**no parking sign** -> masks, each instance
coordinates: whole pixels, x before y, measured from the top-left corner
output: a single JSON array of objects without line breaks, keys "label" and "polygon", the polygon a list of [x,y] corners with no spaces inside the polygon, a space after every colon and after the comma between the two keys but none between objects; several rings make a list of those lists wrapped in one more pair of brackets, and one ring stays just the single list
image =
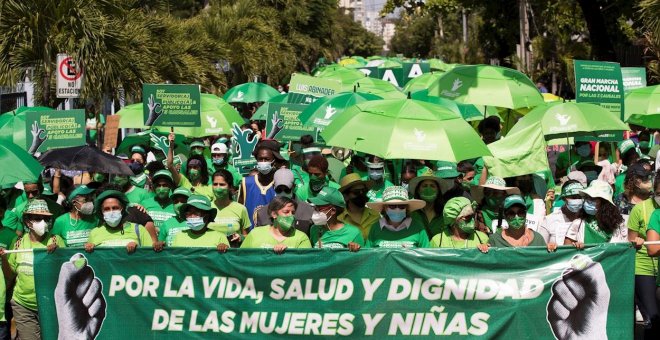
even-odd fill
[{"label": "no parking sign", "polygon": [[79,98],[83,79],[83,70],[81,65],[67,54],[58,54],[57,59],[57,98]]}]

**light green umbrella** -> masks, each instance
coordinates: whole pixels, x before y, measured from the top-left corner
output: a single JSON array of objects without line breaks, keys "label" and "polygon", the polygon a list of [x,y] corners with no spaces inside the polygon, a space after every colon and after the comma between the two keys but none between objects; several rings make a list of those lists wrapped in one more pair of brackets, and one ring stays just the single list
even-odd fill
[{"label": "light green umbrella", "polygon": [[442,61],[443,60],[433,58],[428,60],[429,66],[431,70],[435,70],[445,72],[450,70],[454,68],[460,64],[449,64]]},{"label": "light green umbrella", "polygon": [[9,142],[14,143],[25,150],[27,149],[26,132],[26,113],[32,111],[50,111],[54,109],[46,107],[29,107],[23,106],[11,111],[4,113],[0,116],[0,142],[4,143]]},{"label": "light green umbrella", "polygon": [[364,102],[350,107],[320,133],[328,145],[347,148],[389,159],[413,159],[442,160],[456,162],[463,160],[476,158],[490,154],[489,150],[475,131],[460,115],[446,108],[434,104],[408,99],[401,100],[378,100]]},{"label": "light green umbrella", "polygon": [[632,90],[626,94],[625,101],[625,113],[626,121],[629,123],[655,129],[660,128],[660,85],[656,85]]},{"label": "light green umbrella", "polygon": [[339,116],[349,107],[353,105],[372,100],[380,100],[382,97],[367,93],[353,92],[346,92],[317,99],[314,103],[310,104],[307,108],[300,113],[299,118],[303,125],[317,127],[320,129],[324,129],[334,119]]},{"label": "light green umbrella", "polygon": [[149,127],[144,126],[143,105],[142,103],[137,103],[135,104],[127,105],[116,113],[120,117],[119,124],[119,128],[127,128],[148,129]]},{"label": "light green umbrella", "polygon": [[250,82],[241,84],[231,88],[224,94],[223,99],[229,103],[238,102],[244,103],[265,102],[271,98],[280,94],[276,89],[266,84],[258,82]]},{"label": "light green umbrella", "polygon": [[[475,106],[471,104],[462,104],[448,99],[437,97],[428,96],[428,90],[421,90],[411,93],[411,98],[422,101],[433,103],[445,107],[458,114],[459,114],[467,121],[484,120],[484,114]],[[489,107],[488,109],[491,115],[497,115],[497,111],[495,107]]]},{"label": "light green umbrella", "polygon": [[405,99],[406,95],[401,92],[393,85],[389,82],[384,80],[368,77],[366,77],[353,83],[349,90],[343,91],[345,92],[352,91],[356,86],[358,92],[370,93],[381,97],[385,99]]},{"label": "light green umbrella", "polygon": [[183,127],[175,128],[175,132],[190,138],[196,138],[215,135],[227,134],[231,134],[233,122],[241,126],[245,121],[233,106],[216,96],[211,94],[201,94],[201,127]]},{"label": "light green umbrella", "polygon": [[412,79],[403,87],[402,91],[404,94],[409,92],[413,93],[417,91],[423,90],[427,90],[437,80],[442,77],[443,73],[441,72],[432,72],[430,73],[426,73]]},{"label": "light green umbrella", "polygon": [[262,104],[251,118],[251,120],[266,120],[270,104],[273,103],[288,103],[289,93],[285,93],[279,95],[272,98],[268,101]]},{"label": "light green umbrella", "polygon": [[22,148],[12,142],[3,141],[0,145],[0,164],[5,165],[0,168],[0,188],[6,188],[22,181],[36,181],[39,177],[44,168],[40,163]]},{"label": "light green umbrella", "polygon": [[466,65],[457,67],[447,72],[429,88],[429,95],[442,97],[462,103],[473,104],[479,106],[493,106],[514,109],[535,107],[544,103],[543,98],[533,82],[525,75],[518,71],[504,67],[485,65]]},{"label": "light green umbrella", "polygon": [[518,122],[509,132],[511,134],[519,131],[538,122],[540,122],[546,140],[573,137],[592,137],[595,139],[600,135],[610,133],[616,133],[630,130],[629,127],[624,123],[614,114],[598,105],[587,103],[548,103],[537,107],[529,112],[522,118]]},{"label": "light green umbrella", "polygon": [[379,67],[378,68],[384,69],[401,68],[402,68],[402,63],[398,61],[394,60],[387,60],[377,66]]},{"label": "light green umbrella", "polygon": [[328,67],[316,73],[315,76],[321,78],[335,80],[345,85],[351,86],[355,81],[363,79],[367,77],[365,74],[357,70],[336,66],[334,67]]}]

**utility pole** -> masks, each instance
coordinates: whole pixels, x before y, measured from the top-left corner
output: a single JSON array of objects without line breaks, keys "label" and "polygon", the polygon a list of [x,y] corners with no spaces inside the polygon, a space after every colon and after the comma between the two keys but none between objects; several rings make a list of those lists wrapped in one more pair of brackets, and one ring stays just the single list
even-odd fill
[{"label": "utility pole", "polygon": [[519,67],[522,72],[527,72],[529,67],[530,61],[527,49],[527,45],[529,34],[529,24],[527,12],[527,0],[519,0],[519,2],[520,34],[519,51],[520,67]]}]

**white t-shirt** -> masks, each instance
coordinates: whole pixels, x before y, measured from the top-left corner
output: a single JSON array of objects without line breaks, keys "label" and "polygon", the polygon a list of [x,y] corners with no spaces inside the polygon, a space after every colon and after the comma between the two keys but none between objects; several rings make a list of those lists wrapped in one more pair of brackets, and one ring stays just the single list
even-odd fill
[{"label": "white t-shirt", "polygon": [[542,235],[547,243],[555,243],[559,245],[563,245],[566,234],[572,222],[563,214],[561,210],[556,210],[551,214],[545,217],[543,221],[538,228],[537,232]]},{"label": "white t-shirt", "polygon": [[[566,238],[580,242],[584,243],[584,236],[586,227],[582,219],[575,219],[571,224],[566,234]],[[610,243],[628,242],[628,229],[624,221],[612,234],[612,236],[609,242]]]}]

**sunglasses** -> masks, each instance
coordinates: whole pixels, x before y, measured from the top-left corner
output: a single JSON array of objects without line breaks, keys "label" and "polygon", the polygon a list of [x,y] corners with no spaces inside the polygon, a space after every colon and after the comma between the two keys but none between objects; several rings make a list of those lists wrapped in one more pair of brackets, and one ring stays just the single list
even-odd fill
[{"label": "sunglasses", "polygon": [[408,206],[405,204],[399,204],[397,205],[393,204],[388,204],[387,207],[393,209],[407,209]]},{"label": "sunglasses", "polygon": [[275,192],[278,194],[284,193],[288,194],[292,192],[292,189],[284,187],[279,187],[275,189]]},{"label": "sunglasses", "polygon": [[524,210],[510,210],[505,212],[505,217],[509,218],[518,217],[526,217],[527,211],[523,209]]}]

